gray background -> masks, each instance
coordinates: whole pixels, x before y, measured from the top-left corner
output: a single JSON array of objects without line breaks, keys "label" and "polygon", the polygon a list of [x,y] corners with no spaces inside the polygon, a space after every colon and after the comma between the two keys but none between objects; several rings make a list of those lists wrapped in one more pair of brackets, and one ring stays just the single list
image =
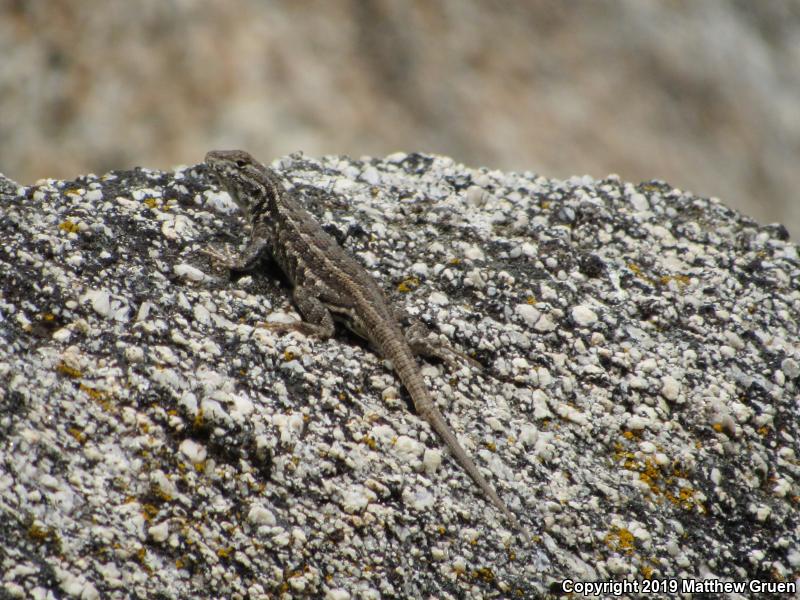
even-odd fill
[{"label": "gray background", "polygon": [[800,230],[800,2],[794,0],[576,1],[485,2],[462,0],[436,2],[350,1],[329,2],[211,1],[0,0],[0,171],[21,183],[139,165],[163,168],[200,161],[207,148],[246,147],[265,161],[300,149],[309,154],[383,155],[397,150],[441,152],[471,165],[534,171],[550,177],[617,174],[632,182],[657,178],[699,194],[717,197],[762,222],[783,221],[796,239]]}]

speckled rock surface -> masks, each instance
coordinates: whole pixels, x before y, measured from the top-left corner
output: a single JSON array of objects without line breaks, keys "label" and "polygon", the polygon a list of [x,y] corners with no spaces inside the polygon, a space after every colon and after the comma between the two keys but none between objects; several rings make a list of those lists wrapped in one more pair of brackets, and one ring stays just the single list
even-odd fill
[{"label": "speckled rock surface", "polygon": [[781,226],[761,226],[712,200],[691,196],[662,183],[628,184],[615,178],[550,180],[532,175],[468,169],[440,156],[395,155],[379,160],[285,158],[276,165],[305,193],[307,206],[407,309],[484,365],[483,371],[426,363],[423,371],[453,429],[535,539],[528,548],[515,536],[415,414],[392,371],[369,348],[344,334],[328,341],[272,332],[264,323],[296,318],[284,283],[269,263],[253,275],[232,279],[211,264],[202,249],[243,241],[243,226],[229,198],[207,182],[202,166],[160,173],[143,169],[21,187],[0,177],[0,594],[11,597],[446,598],[538,597],[555,594],[564,578],[580,581],[729,581],[794,582],[800,573],[798,390],[800,386],[800,258]]}]

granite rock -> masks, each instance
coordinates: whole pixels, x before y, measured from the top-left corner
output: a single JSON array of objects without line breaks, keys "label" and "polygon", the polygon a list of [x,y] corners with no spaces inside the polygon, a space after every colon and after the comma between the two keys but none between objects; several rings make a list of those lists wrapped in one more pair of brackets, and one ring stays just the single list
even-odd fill
[{"label": "granite rock", "polygon": [[564,579],[642,583],[647,579],[678,585],[710,585],[713,580],[795,582],[800,574],[799,461],[800,257],[781,226],[762,226],[712,199],[696,197],[660,181],[630,184],[617,178],[552,180],[533,174],[470,169],[439,155],[397,154],[381,159],[286,157],[274,163],[294,184],[311,212],[372,272],[394,299],[485,366],[479,370],[426,363],[423,370],[435,397],[460,439],[534,538],[530,547],[520,541],[414,413],[396,377],[368,347],[345,333],[326,341],[274,332],[263,324],[296,317],[285,284],[269,262],[252,275],[233,277],[210,264],[205,247],[242,244],[245,228],[229,197],[210,183],[202,164],[164,173],[140,168],[22,187],[0,176],[0,588],[7,597],[143,598],[406,597],[468,598],[556,596]]}]

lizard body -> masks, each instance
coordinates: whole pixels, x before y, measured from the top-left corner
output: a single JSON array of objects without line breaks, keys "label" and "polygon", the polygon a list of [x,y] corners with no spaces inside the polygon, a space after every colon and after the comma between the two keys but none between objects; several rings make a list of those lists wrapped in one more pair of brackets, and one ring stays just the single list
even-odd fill
[{"label": "lizard body", "polygon": [[422,376],[414,354],[424,352],[407,341],[390,303],[371,275],[325,231],[300,204],[293,193],[286,190],[277,174],[257,161],[245,151],[209,151],[204,161],[250,222],[252,232],[246,248],[238,259],[232,260],[211,253],[218,261],[235,270],[251,270],[265,253],[271,255],[293,286],[292,299],[303,318],[302,322],[286,327],[325,339],[334,335],[334,321],[340,321],[358,335],[368,340],[391,364],[411,398],[419,416],[426,420],[446,444],[459,464],[510,523],[528,538],[527,534],[464,449],[434,403]]}]

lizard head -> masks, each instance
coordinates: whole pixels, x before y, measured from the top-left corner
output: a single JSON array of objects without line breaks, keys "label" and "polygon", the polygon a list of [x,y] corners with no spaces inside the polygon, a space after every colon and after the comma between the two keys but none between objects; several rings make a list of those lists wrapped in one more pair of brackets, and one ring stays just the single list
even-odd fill
[{"label": "lizard head", "polygon": [[275,192],[276,178],[269,169],[259,162],[248,153],[241,150],[217,150],[206,153],[205,162],[221,186],[225,188],[236,203],[246,216],[250,216],[253,203],[258,199]]}]

